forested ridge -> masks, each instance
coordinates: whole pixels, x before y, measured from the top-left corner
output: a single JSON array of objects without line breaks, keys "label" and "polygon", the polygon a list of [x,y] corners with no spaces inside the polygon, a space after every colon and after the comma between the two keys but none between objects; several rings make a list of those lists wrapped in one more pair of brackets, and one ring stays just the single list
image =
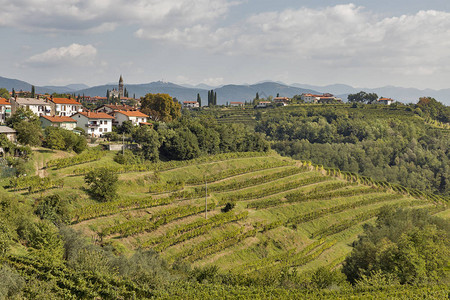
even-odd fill
[{"label": "forested ridge", "polygon": [[280,111],[276,114],[268,113],[259,120],[255,128],[256,131],[265,133],[270,140],[274,141],[272,147],[280,153],[299,159],[311,160],[315,163],[337,168],[371,177],[376,180],[383,180],[426,191],[446,195],[450,195],[450,130],[441,130],[428,124],[410,109],[402,107],[390,111],[376,106],[366,105],[359,108],[353,107],[332,109],[332,107],[300,108],[286,112]]}]

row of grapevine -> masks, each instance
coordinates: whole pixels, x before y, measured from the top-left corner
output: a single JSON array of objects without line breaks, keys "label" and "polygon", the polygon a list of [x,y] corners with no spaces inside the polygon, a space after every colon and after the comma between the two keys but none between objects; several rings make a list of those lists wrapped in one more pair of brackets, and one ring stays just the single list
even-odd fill
[{"label": "row of grapevine", "polygon": [[[253,261],[237,267],[233,269],[233,273],[248,273],[259,270],[265,268],[270,268],[277,263],[287,259],[289,257],[296,255],[296,249],[292,249],[278,254],[259,259],[257,261]],[[325,243],[325,239],[321,239],[308,245],[304,248],[297,252],[297,256],[303,256],[307,254],[316,248]]]},{"label": "row of grapevine", "polygon": [[[363,212],[354,216],[350,219],[348,219],[338,222],[316,231],[311,234],[311,238],[324,237],[338,233],[356,225],[360,223],[368,220],[375,217],[379,213],[379,209],[374,209],[367,211]],[[404,206],[408,206],[414,203],[410,202],[401,202],[403,203],[392,204],[388,206],[393,209]]]},{"label": "row of grapevine", "polygon": [[[185,167],[190,165],[215,162],[232,159],[248,158],[257,157],[264,157],[269,155],[269,153],[263,152],[237,152],[233,153],[227,153],[219,154],[211,156],[203,156],[192,160],[176,161],[175,160],[164,162],[159,162],[142,164],[119,165],[108,167],[109,169],[118,174],[123,173],[135,172],[158,171],[165,171],[178,168]],[[76,176],[84,175],[91,171],[95,169],[95,167],[85,167],[75,169],[72,174]]]},{"label": "row of grapevine", "polygon": [[[51,291],[60,298],[85,299],[115,299],[119,298],[124,299],[149,298],[153,296],[153,291],[149,288],[144,288],[139,286],[131,280],[121,278],[113,274],[108,275],[89,272],[77,271],[68,268],[62,264],[49,266],[47,262],[43,262],[36,259],[23,256],[10,256],[0,256],[0,263],[5,263],[17,270],[22,277],[26,280],[37,278],[42,281],[54,281],[56,282]],[[25,285],[24,291],[25,295],[29,292]]]},{"label": "row of grapevine", "polygon": [[63,158],[52,160],[47,162],[46,165],[47,168],[60,169],[76,165],[94,161],[99,160],[104,156],[104,152],[97,148],[92,148],[82,152],[82,153],[72,157]]},{"label": "row of grapevine", "polygon": [[153,249],[160,252],[173,245],[183,242],[187,240],[204,234],[208,232],[213,228],[218,227],[224,224],[228,223],[233,222],[247,218],[248,212],[245,211],[238,214],[234,214],[233,212],[229,212],[218,215],[206,220],[206,221],[202,226],[193,228],[188,231],[182,228],[179,228],[180,235],[178,235],[172,238],[167,238],[165,235],[160,237],[151,239],[144,243],[139,246],[146,248],[151,246],[157,244]]},{"label": "row of grapevine", "polygon": [[9,182],[9,187],[14,191],[27,189],[29,193],[33,193],[38,192],[57,187],[63,187],[64,181],[62,178],[54,180],[48,177],[30,176],[19,177],[11,178]]},{"label": "row of grapevine", "polygon": [[301,161],[301,165],[312,170],[325,171],[328,176],[332,176],[344,179],[348,181],[376,187],[381,188],[390,189],[396,192],[411,195],[411,196],[431,201],[446,203],[450,202],[450,197],[443,196],[430,193],[423,192],[419,190],[405,187],[398,184],[393,184],[387,181],[380,181],[374,180],[367,176],[362,176],[356,173],[344,171],[342,171],[337,168],[327,168],[322,165],[318,165],[314,164],[310,161]]},{"label": "row of grapevine", "polygon": [[320,185],[312,190],[308,192],[298,191],[292,192],[282,197],[287,199],[284,201],[278,198],[267,199],[259,200],[252,202],[247,205],[247,208],[259,209],[263,209],[280,205],[280,204],[289,203],[304,202],[313,200],[324,195],[329,195],[328,191],[333,191],[349,185],[344,182],[332,182],[326,185]]},{"label": "row of grapevine", "polygon": [[[150,218],[141,218],[129,220],[120,224],[105,228],[102,230],[101,235],[105,236],[118,233],[121,237],[125,237],[145,232],[153,231],[157,229],[161,226],[166,224],[174,220],[197,214],[205,210],[205,206],[191,206],[187,206],[175,207],[164,210],[154,215]],[[212,211],[215,207],[215,203],[209,203],[208,206]]]},{"label": "row of grapevine", "polygon": [[[266,183],[298,174],[305,172],[305,170],[298,168],[291,168],[280,171],[272,173],[265,175],[257,176],[250,178],[242,180],[238,180],[228,181],[208,186],[208,191],[215,192],[217,191],[220,192],[235,190],[241,189],[255,185],[260,184]],[[201,186],[196,188],[196,190],[200,190],[204,192],[205,187]]]},{"label": "row of grapevine", "polygon": [[384,195],[371,198],[364,199],[359,201],[347,203],[327,208],[324,208],[320,210],[313,211],[309,213],[304,214],[288,219],[285,223],[286,225],[293,224],[297,224],[307,222],[317,218],[322,217],[331,213],[335,213],[350,209],[352,209],[363,206],[377,203],[382,202],[396,200],[403,198],[403,195],[393,194],[387,194],[389,195]]},{"label": "row of grapevine", "polygon": [[307,185],[315,184],[321,182],[326,181],[331,179],[329,177],[321,176],[314,176],[289,182],[282,184],[274,184],[260,189],[256,191],[248,191],[240,192],[229,195],[223,195],[221,202],[234,201],[241,201],[245,200],[262,198],[271,195],[289,190],[298,188]]}]

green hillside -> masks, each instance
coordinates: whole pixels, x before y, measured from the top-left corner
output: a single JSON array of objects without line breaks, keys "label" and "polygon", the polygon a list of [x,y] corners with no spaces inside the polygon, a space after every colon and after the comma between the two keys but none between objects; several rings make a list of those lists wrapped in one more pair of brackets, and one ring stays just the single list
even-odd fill
[{"label": "green hillside", "polygon": [[[58,188],[30,194],[27,190],[11,191],[32,198],[58,193],[71,201],[71,227],[105,244],[111,244],[118,252],[128,254],[137,249],[155,249],[170,263],[181,260],[191,263],[195,266],[216,265],[222,270],[244,273],[259,269],[281,269],[285,267],[294,267],[300,270],[309,270],[322,266],[334,267],[339,264],[351,250],[350,244],[362,231],[362,225],[373,220],[379,208],[386,205],[394,207],[427,207],[444,216],[448,216],[448,210],[442,201],[432,201],[426,197],[411,196],[408,192],[369,182],[363,183],[363,179],[333,170],[327,172],[323,167],[282,157],[274,153],[251,153],[218,155],[186,162],[171,162],[148,165],[149,171],[129,172],[118,169],[123,167],[112,160],[113,153],[102,153],[100,160],[56,170],[48,169],[49,178],[64,181]],[[121,173],[119,177],[119,199],[112,202],[99,203],[92,200],[83,189],[84,176],[78,175],[98,166],[107,166]],[[235,207],[224,213],[226,204]],[[205,194],[207,201],[207,218],[205,218]]]}]

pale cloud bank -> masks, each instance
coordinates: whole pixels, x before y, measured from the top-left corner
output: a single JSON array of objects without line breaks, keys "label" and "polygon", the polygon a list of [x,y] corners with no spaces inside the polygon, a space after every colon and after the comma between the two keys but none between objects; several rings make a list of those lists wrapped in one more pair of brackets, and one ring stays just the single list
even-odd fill
[{"label": "pale cloud bank", "polygon": [[86,65],[91,64],[97,53],[97,49],[91,45],[86,45],[72,44],[66,47],[52,48],[42,53],[34,55],[29,58],[25,61],[25,65],[31,66],[48,67],[58,66],[67,64],[72,65],[79,64]]}]

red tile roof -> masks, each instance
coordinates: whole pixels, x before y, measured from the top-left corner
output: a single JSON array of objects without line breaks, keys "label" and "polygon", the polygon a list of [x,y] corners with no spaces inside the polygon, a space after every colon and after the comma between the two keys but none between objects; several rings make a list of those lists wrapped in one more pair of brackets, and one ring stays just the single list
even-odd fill
[{"label": "red tile roof", "polygon": [[76,119],[75,121],[73,118],[66,116],[41,116],[41,117],[46,119],[53,123],[65,123],[67,122],[76,123]]},{"label": "red tile roof", "polygon": [[99,108],[97,109],[99,109],[104,106],[113,109],[111,110],[127,111],[131,110],[135,110],[135,108],[131,106],[127,105],[116,105],[112,104],[110,105],[104,105]]},{"label": "red tile roof", "polygon": [[78,112],[78,114],[80,114],[88,118],[93,119],[113,119],[115,118],[105,113],[99,112],[101,113],[89,112]]},{"label": "red tile roof", "polygon": [[11,104],[7,99],[3,98],[0,97],[0,105],[11,105]]},{"label": "red tile roof", "polygon": [[54,98],[50,100],[56,104],[65,104],[76,105],[80,105],[82,104],[78,102],[74,99],[62,98]]},{"label": "red tile roof", "polygon": [[120,113],[129,117],[148,117],[148,115],[141,113],[143,112],[137,111],[118,111],[115,113]]},{"label": "red tile roof", "polygon": [[389,98],[381,98],[377,101],[393,101],[393,99]]}]

